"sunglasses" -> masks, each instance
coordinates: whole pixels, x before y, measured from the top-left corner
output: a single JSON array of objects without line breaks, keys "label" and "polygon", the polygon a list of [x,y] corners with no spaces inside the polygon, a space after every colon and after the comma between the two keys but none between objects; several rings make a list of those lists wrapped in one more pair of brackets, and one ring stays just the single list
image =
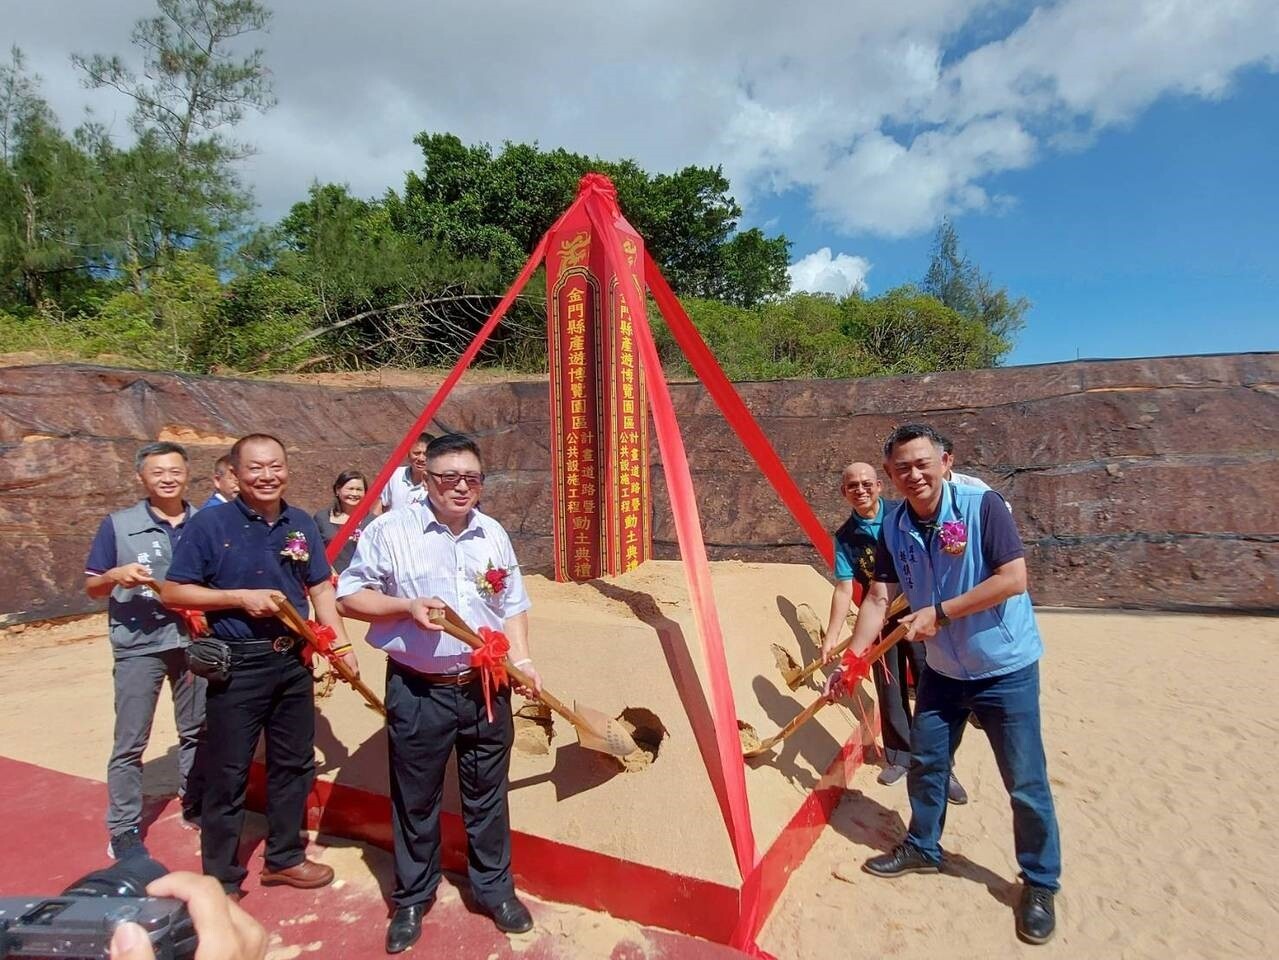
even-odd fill
[{"label": "sunglasses", "polygon": [[483,473],[464,473],[451,472],[439,473],[431,471],[426,472],[444,487],[448,489],[456,488],[459,482],[464,481],[468,488],[475,488],[483,485],[485,478]]},{"label": "sunglasses", "polygon": [[844,490],[854,490],[858,489],[873,490],[877,484],[877,481],[850,481],[843,484]]}]

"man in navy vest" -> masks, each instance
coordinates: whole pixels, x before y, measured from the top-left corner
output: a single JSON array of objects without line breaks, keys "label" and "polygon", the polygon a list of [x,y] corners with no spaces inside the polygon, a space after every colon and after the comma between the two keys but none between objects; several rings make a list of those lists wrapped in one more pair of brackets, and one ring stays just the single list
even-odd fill
[{"label": "man in navy vest", "polygon": [[865,871],[883,877],[938,872],[952,755],[963,734],[969,713],[976,715],[989,740],[1012,805],[1015,847],[1024,885],[1016,913],[1016,932],[1025,942],[1045,943],[1055,929],[1054,893],[1059,889],[1060,845],[1041,734],[1038,664],[1043,648],[1027,590],[1025,552],[1008,508],[998,494],[945,481],[952,461],[935,429],[914,423],[895,429],[884,444],[885,469],[905,500],[886,512],[877,546],[873,582],[855,625],[852,648],[856,655],[867,650],[881,629],[890,602],[904,589],[913,612],[902,619],[909,627],[906,640],[925,640],[926,662],[918,688],[911,742],[912,760],[907,779],[912,815],[906,838],[892,852],[866,860]]},{"label": "man in navy vest", "polygon": [[187,818],[193,820],[199,811],[199,789],[188,790],[205,711],[205,681],[187,673],[184,649],[189,641],[179,616],[163,606],[151,586],[164,579],[193,508],[184,499],[190,472],[185,448],[169,441],[145,444],[135,455],[135,467],[146,498],[103,519],[86,560],[86,592],[94,600],[109,596],[108,623],[114,663],[113,676],[115,703],[114,744],[107,770],[109,855],[119,858],[146,853],[140,831],[142,808],[142,757],[148,742],[159,694],[166,678],[171,688],[179,743],[179,792]]}]

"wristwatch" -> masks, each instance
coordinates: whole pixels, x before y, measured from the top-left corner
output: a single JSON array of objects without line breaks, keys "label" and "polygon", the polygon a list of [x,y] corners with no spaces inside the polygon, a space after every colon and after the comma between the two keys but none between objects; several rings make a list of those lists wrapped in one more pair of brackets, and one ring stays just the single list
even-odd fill
[{"label": "wristwatch", "polygon": [[937,626],[946,626],[951,622],[951,618],[944,613],[942,602],[938,601],[934,607]]}]

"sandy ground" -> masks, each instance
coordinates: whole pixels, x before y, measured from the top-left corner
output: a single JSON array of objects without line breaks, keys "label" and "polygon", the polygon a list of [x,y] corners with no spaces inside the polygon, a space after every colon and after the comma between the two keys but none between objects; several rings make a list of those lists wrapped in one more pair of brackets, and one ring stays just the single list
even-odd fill
[{"label": "sandy ground", "polygon": [[[1279,762],[1273,756],[1279,717],[1267,694],[1279,684],[1279,619],[1040,612],[1048,652],[1043,663],[1044,729],[1063,840],[1065,868],[1057,939],[1042,949],[1022,946],[1014,938],[1011,905],[1016,895],[1010,812],[988,747],[979,731],[970,729],[958,755],[958,770],[973,800],[950,811],[944,843],[951,859],[943,874],[882,881],[859,872],[861,861],[898,841],[909,813],[904,786],[879,787],[873,766],[862,770],[805,864],[796,872],[761,936],[761,945],[781,959],[848,955],[850,942],[861,955],[973,957],[1265,957],[1279,931],[1279,911],[1272,894],[1279,885],[1279,827],[1265,809],[1279,790]],[[0,636],[0,754],[101,778],[110,726],[109,665],[101,617]],[[174,758],[171,712],[161,708],[148,754],[147,791],[159,794],[172,787]],[[69,685],[81,692],[69,703],[58,694]],[[97,677],[86,689],[76,678]]]},{"label": "sandy ground", "polygon": [[1266,811],[1279,789],[1279,762],[1274,755],[1279,719],[1271,694],[1279,685],[1279,619],[1043,612],[1038,615],[1048,651],[1042,665],[1042,709],[1049,768],[1063,838],[1063,891],[1058,900],[1058,936],[1046,947],[1024,947],[1015,938],[1011,908],[1017,892],[1010,809],[988,745],[980,732],[970,727],[957,755],[957,769],[971,796],[970,805],[950,808],[943,843],[952,861],[941,875],[882,880],[860,872],[861,861],[897,843],[910,816],[904,785],[878,786],[874,768],[863,768],[803,867],[797,871],[763,933],[761,944],[779,957],[845,956],[851,938],[864,956],[1139,958],[1269,957],[1279,934],[1279,822]]}]

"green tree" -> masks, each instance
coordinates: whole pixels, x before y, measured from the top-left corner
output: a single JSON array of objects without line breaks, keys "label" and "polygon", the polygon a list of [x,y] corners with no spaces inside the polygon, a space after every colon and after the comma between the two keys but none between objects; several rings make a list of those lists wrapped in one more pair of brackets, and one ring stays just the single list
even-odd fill
[{"label": "green tree", "polygon": [[1025,325],[1024,316],[1032,304],[1024,297],[1012,298],[1004,287],[996,288],[988,275],[983,274],[977,266],[961,253],[958,234],[949,218],[944,218],[935,235],[930,262],[921,285],[922,291],[933,296],[944,305],[966,317],[980,322],[992,335],[988,342],[989,352],[978,366],[997,366],[1012,348],[1017,334]]},{"label": "green tree", "polygon": [[226,131],[240,121],[248,110],[268,111],[275,103],[260,48],[242,57],[231,49],[241,37],[267,28],[271,13],[256,0],[157,0],[159,15],[137,21],[131,43],[142,52],[142,73],[138,76],[119,55],[72,56],[90,88],[109,87],[124,93],[135,102],[131,122],[139,141],[133,149],[120,153],[99,135],[96,152],[111,169],[118,202],[112,214],[123,234],[121,256],[136,284],[143,272],[159,265],[172,248],[211,245],[241,224],[253,201],[235,173],[234,165],[251,153],[251,148],[229,138]]},{"label": "green tree", "polygon": [[907,285],[890,290],[874,298],[848,297],[841,304],[843,313],[842,332],[858,344],[867,369],[879,374],[908,374],[989,366],[989,359],[1007,348],[980,320],[967,316],[947,306],[934,296]]},{"label": "green tree", "polygon": [[71,296],[85,285],[83,271],[100,261],[99,226],[94,215],[94,198],[101,193],[102,182],[87,153],[59,129],[55,116],[39,94],[39,79],[27,74],[20,50],[12,49],[10,62],[0,68],[0,305],[35,308],[48,298]]},{"label": "green tree", "polygon": [[394,228],[425,240],[432,240],[460,257],[497,262],[506,277],[513,275],[538,240],[575,198],[579,177],[592,170],[607,174],[617,187],[619,203],[628,220],[644,236],[650,250],[677,293],[749,305],[785,292],[788,244],[784,237],[767,238],[758,230],[735,233],[741,209],[729,193],[729,184],[719,168],[687,167],[673,174],[649,175],[630,160],[611,162],[559,150],[543,151],[534,144],[506,143],[496,155],[487,144],[467,146],[452,134],[420,134],[414,140],[423,151],[423,170],[408,172],[402,195],[392,194],[385,201]]}]

